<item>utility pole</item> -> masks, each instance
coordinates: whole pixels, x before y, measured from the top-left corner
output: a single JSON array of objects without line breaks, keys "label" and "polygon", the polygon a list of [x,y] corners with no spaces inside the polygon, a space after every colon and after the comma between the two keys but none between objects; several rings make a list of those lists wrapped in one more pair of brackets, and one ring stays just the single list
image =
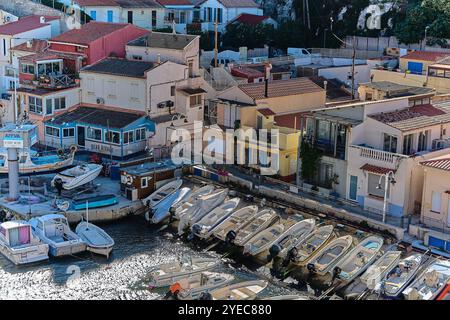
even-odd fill
[{"label": "utility pole", "polygon": [[214,23],[215,39],[214,57],[215,61],[215,66],[217,69],[218,65],[218,14],[216,14],[216,18]]},{"label": "utility pole", "polygon": [[307,23],[308,29],[311,29],[310,15],[309,6],[309,0],[305,0],[306,2],[306,9]]},{"label": "utility pole", "polygon": [[355,98],[355,72],[356,54],[356,38],[354,35],[353,40],[353,49],[352,66],[352,86],[351,88],[352,92],[351,96],[353,101]]}]

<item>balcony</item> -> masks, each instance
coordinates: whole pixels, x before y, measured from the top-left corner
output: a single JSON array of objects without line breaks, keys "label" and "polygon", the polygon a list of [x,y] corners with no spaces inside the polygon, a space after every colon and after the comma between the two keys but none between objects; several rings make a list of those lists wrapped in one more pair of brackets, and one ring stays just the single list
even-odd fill
[{"label": "balcony", "polygon": [[359,157],[369,160],[376,161],[383,164],[392,166],[396,164],[400,159],[406,159],[410,157],[408,156],[384,151],[371,148],[364,146],[351,145],[350,147],[354,150],[359,150]]},{"label": "balcony", "polygon": [[61,74],[59,75],[42,75],[37,78],[37,87],[43,88],[54,89],[59,89],[72,87],[77,85],[76,75]]}]

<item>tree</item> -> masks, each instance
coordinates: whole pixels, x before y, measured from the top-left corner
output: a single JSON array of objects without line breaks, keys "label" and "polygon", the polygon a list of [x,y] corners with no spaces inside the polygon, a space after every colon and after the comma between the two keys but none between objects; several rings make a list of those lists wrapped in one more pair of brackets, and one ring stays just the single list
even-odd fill
[{"label": "tree", "polygon": [[249,49],[260,48],[269,43],[274,37],[274,29],[272,25],[266,24],[261,23],[256,25],[252,25],[239,23],[228,25],[226,31],[223,35],[222,38],[223,47],[227,47],[238,48],[244,46],[248,47]]}]

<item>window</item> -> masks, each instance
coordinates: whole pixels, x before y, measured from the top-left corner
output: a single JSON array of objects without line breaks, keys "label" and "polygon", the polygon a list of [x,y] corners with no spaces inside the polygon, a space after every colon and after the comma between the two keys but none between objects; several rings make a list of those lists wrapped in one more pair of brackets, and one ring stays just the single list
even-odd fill
[{"label": "window", "polygon": [[134,140],[138,141],[141,141],[146,139],[146,133],[145,128],[140,128],[142,129],[137,129],[135,132],[135,137],[136,139]]},{"label": "window", "polygon": [[93,128],[88,128],[87,135],[88,139],[96,140],[98,141],[102,141],[102,131],[101,129]]},{"label": "window", "polygon": [[188,70],[189,76],[190,78],[194,77],[194,64],[192,60],[189,60],[188,63]]},{"label": "window", "polygon": [[368,101],[372,101],[373,99],[373,94],[371,93],[366,93],[366,100]]},{"label": "window", "polygon": [[149,178],[145,177],[141,179],[141,188],[147,188],[148,186],[148,179]]},{"label": "window", "polygon": [[208,7],[207,10],[207,17],[206,21],[209,22],[213,21],[212,20],[212,8]]},{"label": "window", "polygon": [[46,125],[45,130],[46,135],[57,137],[61,136],[60,135],[60,130],[59,128],[49,127],[51,126],[47,126]]},{"label": "window", "polygon": [[418,152],[426,151],[428,147],[428,144],[429,130],[422,132],[419,133],[418,142]]},{"label": "window", "polygon": [[412,146],[413,140],[413,135],[411,134],[404,136],[403,147],[403,154],[405,155],[409,155],[413,154],[413,150]]},{"label": "window", "polygon": [[92,94],[92,96],[95,92],[95,86],[94,79],[92,78],[88,78],[87,81],[87,88],[88,94]]},{"label": "window", "polygon": [[222,8],[218,8],[217,11],[217,19],[218,23],[222,23],[223,22],[223,18],[222,16],[223,10]]},{"label": "window", "polygon": [[137,83],[131,83],[130,86],[130,91],[131,89],[130,96],[133,101],[134,100],[139,100],[139,84]]},{"label": "window", "polygon": [[[368,177],[368,194],[372,196],[378,197],[384,199],[385,191],[384,189],[385,185],[385,176],[376,175],[369,172]],[[390,189],[390,185],[388,185],[388,197],[389,199]],[[380,186],[382,188],[377,188]],[[381,176],[381,181],[380,179]]]},{"label": "window", "polygon": [[156,28],[157,26],[157,11],[153,10],[152,13],[152,28]]},{"label": "window", "polygon": [[387,134],[384,134],[384,138],[383,151],[387,152],[396,153],[397,151],[397,137],[392,136]]},{"label": "window", "polygon": [[141,61],[143,59],[142,56],[138,55],[132,55],[132,59],[134,60],[138,60]]},{"label": "window", "polygon": [[3,56],[6,56],[7,55],[6,40],[7,39],[3,38]]},{"label": "window", "polygon": [[176,88],[175,86],[171,86],[170,90],[170,94],[173,98],[175,96],[175,92]]},{"label": "window", "polygon": [[41,75],[55,75],[60,74],[60,61],[56,61],[54,62],[44,63],[40,63],[37,65],[38,69],[38,76]]},{"label": "window", "polygon": [[60,98],[55,98],[54,101],[55,106],[55,110],[65,109],[66,107],[66,98],[64,97],[58,97]]},{"label": "window", "polygon": [[190,106],[193,107],[200,106],[202,103],[202,95],[193,95],[195,96],[190,96]]},{"label": "window", "polygon": [[115,144],[120,144],[120,133],[116,131],[109,131],[105,132],[105,141],[108,142]]},{"label": "window", "polygon": [[106,84],[106,93],[109,98],[114,98],[115,100],[117,92],[116,91],[116,81],[107,81]]},{"label": "window", "polygon": [[124,144],[133,143],[134,141],[134,131],[127,131],[129,132],[124,132]]},{"label": "window", "polygon": [[53,110],[53,100],[51,99],[46,99],[46,113],[47,115],[52,114]]},{"label": "window", "polygon": [[317,135],[316,135],[318,140],[322,140],[322,142],[329,142],[331,137],[330,135],[331,133],[330,122],[321,120],[318,120],[317,123]]},{"label": "window", "polygon": [[29,104],[29,111],[34,113],[41,114],[42,114],[42,99],[37,97],[29,96],[28,100]]},{"label": "window", "polygon": [[441,213],[441,194],[433,191],[432,194],[432,204],[431,211],[435,213]]},{"label": "window", "polygon": [[35,68],[33,64],[22,64],[21,67],[21,73],[31,74],[35,74]]},{"label": "window", "polygon": [[183,23],[182,24],[186,23],[186,12],[180,12],[179,17],[179,23]]},{"label": "window", "polygon": [[74,137],[75,135],[75,129],[73,128],[64,128],[63,131],[63,137]]},{"label": "window", "polygon": [[112,10],[108,10],[107,13],[107,22],[113,22],[113,12]]},{"label": "window", "polygon": [[95,10],[91,10],[89,16],[90,14],[90,16],[92,20],[96,20],[96,11]]}]

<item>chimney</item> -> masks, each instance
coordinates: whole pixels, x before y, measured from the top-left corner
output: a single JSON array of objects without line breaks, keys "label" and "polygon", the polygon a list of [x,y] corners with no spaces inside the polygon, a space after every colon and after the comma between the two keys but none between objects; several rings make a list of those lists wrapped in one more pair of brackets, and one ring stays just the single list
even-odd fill
[{"label": "chimney", "polygon": [[42,24],[46,23],[46,20],[44,16],[40,16],[40,23]]},{"label": "chimney", "polygon": [[266,64],[265,67],[265,90],[264,95],[267,99],[268,97],[269,81],[272,67],[271,64]]}]

